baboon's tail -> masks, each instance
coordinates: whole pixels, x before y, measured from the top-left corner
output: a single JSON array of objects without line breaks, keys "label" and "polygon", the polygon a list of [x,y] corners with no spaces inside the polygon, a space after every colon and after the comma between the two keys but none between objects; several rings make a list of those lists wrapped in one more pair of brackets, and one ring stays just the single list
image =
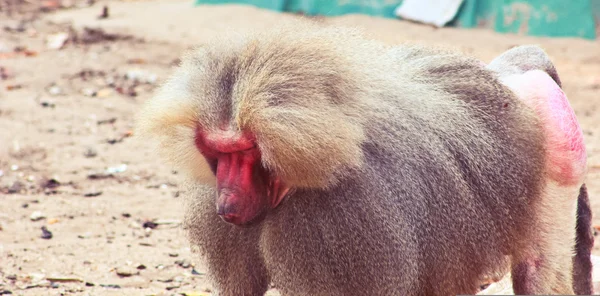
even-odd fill
[{"label": "baboon's tail", "polygon": [[573,259],[573,284],[574,292],[578,295],[593,295],[592,272],[591,251],[594,244],[594,237],[591,222],[592,224],[592,214],[587,189],[585,184],[583,184],[579,192],[577,208],[575,256]]}]

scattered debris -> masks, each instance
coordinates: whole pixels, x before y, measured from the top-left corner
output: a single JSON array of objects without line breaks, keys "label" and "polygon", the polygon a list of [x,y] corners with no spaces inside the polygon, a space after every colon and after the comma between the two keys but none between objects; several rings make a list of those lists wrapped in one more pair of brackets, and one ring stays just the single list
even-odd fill
[{"label": "scattered debris", "polygon": [[63,283],[74,282],[84,282],[83,280],[78,278],[65,276],[50,276],[52,277],[47,277],[46,279],[52,282],[59,282]]},{"label": "scattered debris", "polygon": [[107,168],[106,172],[112,174],[125,172],[127,170],[127,166],[126,164],[122,164],[116,167],[111,167]]},{"label": "scattered debris", "polygon": [[178,265],[183,268],[188,268],[192,265],[191,264],[188,260],[184,259],[182,260],[177,260],[174,262],[177,266]]},{"label": "scattered debris", "polygon": [[49,188],[53,189],[58,187],[61,186],[61,182],[55,177],[48,179],[43,181],[41,186],[45,188]]},{"label": "scattered debris", "polygon": [[3,27],[4,31],[12,33],[21,33],[26,31],[26,22],[24,21],[19,21],[15,23],[8,24]]},{"label": "scattered debris", "polygon": [[58,33],[47,36],[46,40],[46,44],[47,48],[57,50],[55,49],[59,49],[63,48],[69,38],[69,33],[63,32],[59,33]]},{"label": "scattered debris", "polygon": [[41,101],[40,104],[42,107],[49,108],[55,108],[56,106],[54,102],[47,100],[49,101],[43,100],[45,101]]},{"label": "scattered debris", "polygon": [[98,90],[96,94],[96,97],[103,98],[109,97],[109,96],[113,94],[113,93],[112,89],[108,88],[103,88],[99,90]]},{"label": "scattered debris", "polygon": [[180,255],[177,253],[169,253],[168,255],[171,257],[177,257]]},{"label": "scattered debris", "polygon": [[156,219],[158,220],[154,220],[154,223],[158,225],[177,225],[181,224],[181,220],[173,219]]},{"label": "scattered debris", "polygon": [[136,270],[129,266],[123,266],[116,269],[116,274],[121,277],[128,277],[140,273]]},{"label": "scattered debris", "polygon": [[133,39],[133,36],[128,35],[114,34],[110,34],[99,28],[93,28],[85,27],[81,33],[78,33],[73,30],[72,35],[72,39],[74,43],[81,44],[91,44],[108,41],[111,42],[123,40],[129,40]]},{"label": "scattered debris", "polygon": [[46,216],[40,211],[34,211],[30,216],[30,220],[33,221],[38,221],[46,218]]},{"label": "scattered debris", "polygon": [[143,228],[147,228],[154,229],[158,226],[158,224],[152,221],[145,221],[142,225]]},{"label": "scattered debris", "polygon": [[13,78],[14,76],[7,68],[0,66],[0,80],[7,80]]},{"label": "scattered debris", "polygon": [[128,64],[146,64],[146,60],[141,58],[132,58],[127,61]]},{"label": "scattered debris", "polygon": [[84,153],[84,156],[87,158],[92,158],[97,156],[98,154],[95,148],[91,147],[88,147]]},{"label": "scattered debris", "polygon": [[131,216],[131,214],[129,213],[122,213],[121,215],[126,218],[130,218]]},{"label": "scattered debris", "polygon": [[156,281],[165,283],[169,283],[173,282],[174,279],[172,278],[160,278],[156,279]]},{"label": "scattered debris", "polygon": [[125,138],[126,137],[122,137],[118,138],[115,138],[106,140],[107,143],[112,145],[122,142]]},{"label": "scattered debris", "polygon": [[98,120],[97,123],[98,125],[109,124],[114,124],[117,120],[117,118],[115,117],[110,117],[112,118],[102,120]]},{"label": "scattered debris", "polygon": [[42,226],[41,228],[42,232],[41,238],[44,239],[51,239],[53,236],[52,232],[49,231],[46,226]]},{"label": "scattered debris", "polygon": [[47,89],[47,90],[50,95],[57,96],[63,94],[62,88],[54,84],[51,84]]},{"label": "scattered debris", "polygon": [[139,264],[136,268],[136,269],[141,270],[145,270],[147,267],[145,265],[141,264]]},{"label": "scattered debris", "polygon": [[205,292],[200,292],[193,291],[189,292],[184,292],[180,294],[183,296],[209,296],[211,295],[210,291],[209,293]]},{"label": "scattered debris", "polygon": [[15,181],[8,189],[8,193],[10,194],[14,194],[19,193],[25,188],[25,184],[19,181]]},{"label": "scattered debris", "polygon": [[95,179],[95,180],[99,179],[103,179],[110,178],[114,177],[114,173],[115,174],[127,171],[127,166],[126,164],[122,164],[116,167],[110,167],[102,171],[92,172],[87,175],[88,179]]},{"label": "scattered debris", "polygon": [[52,219],[48,219],[47,224],[50,225],[58,223],[60,220],[57,218],[50,218]]},{"label": "scattered debris", "polygon": [[204,275],[204,273],[201,273],[194,269],[192,269],[191,274],[194,275]]},{"label": "scattered debris", "polygon": [[26,49],[27,48],[21,47],[17,47],[11,52],[0,52],[0,59],[13,59],[18,57],[22,55],[22,56],[27,57],[34,57],[38,55],[38,52]]},{"label": "scattered debris", "polygon": [[99,196],[103,194],[103,191],[91,191],[84,193],[83,196],[86,197],[95,197]]},{"label": "scattered debris", "polygon": [[114,284],[100,284],[101,287],[107,288],[120,289],[121,287],[120,285]]},{"label": "scattered debris", "polygon": [[16,90],[23,88],[23,85],[21,84],[10,84],[12,85],[7,85],[6,88],[7,91],[11,91]]},{"label": "scattered debris", "polygon": [[12,291],[8,290],[0,290],[0,295],[8,295],[13,294]]},{"label": "scattered debris", "polygon": [[81,90],[81,93],[85,96],[91,97],[95,97],[97,95],[97,91],[93,89],[89,88],[85,88]]},{"label": "scattered debris", "polygon": [[139,245],[142,246],[153,247],[154,245],[150,243],[146,242],[140,242]]},{"label": "scattered debris", "polygon": [[98,19],[107,19],[109,16],[109,9],[107,5],[106,5],[104,6],[103,7],[102,12],[98,17]]},{"label": "scattered debris", "polygon": [[61,7],[61,4],[59,0],[43,0],[42,2],[41,0],[41,5],[40,10],[46,12],[47,12],[58,9]]},{"label": "scattered debris", "polygon": [[155,74],[149,73],[144,71],[140,69],[132,69],[127,72],[125,76],[127,79],[132,80],[136,82],[146,83],[150,84],[154,84],[157,80],[157,75]]}]

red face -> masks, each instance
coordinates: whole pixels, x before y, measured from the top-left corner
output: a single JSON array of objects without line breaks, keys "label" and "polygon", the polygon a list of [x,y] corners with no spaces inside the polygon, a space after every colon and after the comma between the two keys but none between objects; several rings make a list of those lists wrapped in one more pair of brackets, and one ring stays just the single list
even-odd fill
[{"label": "red face", "polygon": [[250,135],[226,131],[212,132],[208,133],[198,130],[195,141],[196,145],[205,158],[216,176],[217,184],[217,214],[227,222],[240,225],[249,223],[269,209],[274,208],[279,204],[289,189],[277,177],[270,174],[261,164],[261,155],[254,138]]}]

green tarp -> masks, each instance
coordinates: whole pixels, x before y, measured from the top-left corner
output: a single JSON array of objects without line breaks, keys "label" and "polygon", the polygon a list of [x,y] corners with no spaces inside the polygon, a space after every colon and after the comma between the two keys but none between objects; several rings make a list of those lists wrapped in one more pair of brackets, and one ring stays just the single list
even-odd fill
[{"label": "green tarp", "polygon": [[[471,28],[475,27],[487,27],[503,33],[518,33],[536,36],[575,37],[594,39],[596,30],[594,16],[600,19],[600,0],[464,0],[462,5],[454,21],[448,25]],[[290,12],[299,12],[309,15],[337,16],[346,14],[357,13],[390,18],[396,18],[394,11],[401,4],[403,0],[195,0],[197,4],[246,4],[270,10]]]}]

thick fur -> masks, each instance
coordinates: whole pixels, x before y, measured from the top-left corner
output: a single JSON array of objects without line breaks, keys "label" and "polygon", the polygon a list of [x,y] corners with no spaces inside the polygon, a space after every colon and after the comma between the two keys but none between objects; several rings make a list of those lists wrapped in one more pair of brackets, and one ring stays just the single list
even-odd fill
[{"label": "thick fur", "polygon": [[[535,255],[552,261],[554,255],[571,258],[570,249],[549,252],[537,241],[556,237],[538,212],[559,216],[570,212],[546,193],[546,155],[541,124],[531,110],[477,60],[455,53],[416,46],[386,47],[351,30],[327,27],[302,21],[265,32],[240,36],[225,36],[186,56],[181,66],[154,99],[150,100],[140,118],[140,132],[160,138],[164,152],[181,167],[188,168],[191,180],[187,202],[186,226],[193,244],[200,248],[219,295],[263,295],[271,282],[285,295],[449,295],[477,293],[482,277],[504,267],[506,253],[516,267]],[[215,189],[198,152],[193,147],[196,124],[207,130],[228,126],[255,134],[265,167],[296,189],[260,222],[243,228],[223,222],[215,212]],[[570,264],[556,267],[539,292],[571,293]]]}]

